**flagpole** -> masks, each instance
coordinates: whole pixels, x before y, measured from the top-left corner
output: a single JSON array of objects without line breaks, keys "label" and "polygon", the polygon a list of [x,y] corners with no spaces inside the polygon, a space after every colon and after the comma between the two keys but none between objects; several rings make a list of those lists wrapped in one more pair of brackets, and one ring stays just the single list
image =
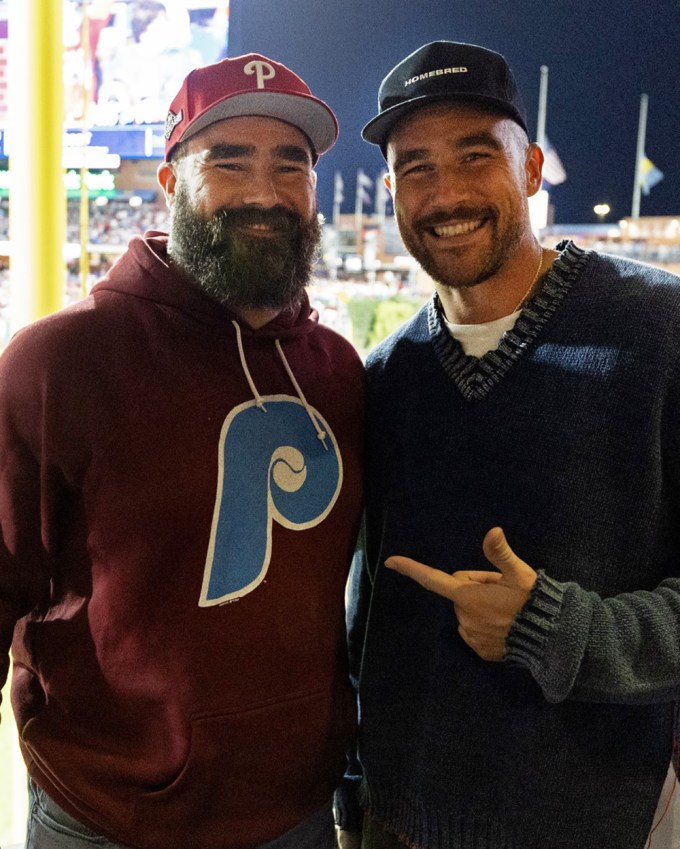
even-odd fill
[{"label": "flagpole", "polygon": [[363,169],[359,168],[357,171],[356,190],[355,201],[355,220],[356,242],[357,252],[359,252],[360,236],[362,228],[363,210],[363,180],[364,174]]},{"label": "flagpole", "polygon": [[385,225],[386,214],[387,188],[384,182],[384,178],[387,172],[382,170],[376,179],[375,192],[374,210],[381,227]]},{"label": "flagpole", "polygon": [[333,224],[337,230],[339,223],[339,219],[341,206],[343,199],[343,183],[341,173],[340,171],[336,171],[334,181],[334,197],[332,218]]},{"label": "flagpole", "polygon": [[542,65],[540,69],[540,75],[539,98],[537,126],[536,141],[539,146],[543,147],[545,139],[545,129],[546,123],[547,101],[548,75],[548,66]]},{"label": "flagpole", "polygon": [[636,219],[640,217],[640,201],[642,185],[641,175],[641,171],[644,154],[647,116],[648,102],[648,98],[647,94],[641,94],[636,158],[631,218]]}]

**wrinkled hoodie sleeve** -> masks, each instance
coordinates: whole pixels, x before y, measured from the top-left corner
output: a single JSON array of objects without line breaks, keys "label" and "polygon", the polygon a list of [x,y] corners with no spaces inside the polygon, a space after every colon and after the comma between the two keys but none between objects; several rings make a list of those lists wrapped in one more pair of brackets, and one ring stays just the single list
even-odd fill
[{"label": "wrinkled hoodie sleeve", "polygon": [[58,508],[59,472],[40,460],[44,452],[41,443],[41,406],[44,401],[34,383],[24,360],[19,368],[14,359],[15,347],[11,347],[0,359],[0,637],[2,641],[0,656],[0,678],[3,685],[6,680],[9,662],[8,655],[16,622],[33,608],[49,592],[50,570],[50,551],[53,541],[53,517]]}]

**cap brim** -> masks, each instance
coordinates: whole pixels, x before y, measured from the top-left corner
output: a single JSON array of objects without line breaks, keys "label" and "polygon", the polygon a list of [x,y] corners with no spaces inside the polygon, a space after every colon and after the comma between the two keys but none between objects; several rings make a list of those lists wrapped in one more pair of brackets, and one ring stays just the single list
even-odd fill
[{"label": "cap brim", "polygon": [[477,95],[453,94],[448,93],[439,95],[427,94],[393,106],[384,111],[367,123],[361,131],[362,138],[370,143],[380,146],[384,154],[388,136],[396,124],[412,112],[431,103],[447,101],[458,102],[473,102],[488,106],[509,117],[521,126],[529,134],[524,118],[516,111],[509,108],[508,104],[494,98]]},{"label": "cap brim", "polygon": [[317,156],[323,154],[333,146],[338,136],[338,123],[332,111],[321,101],[311,96],[268,91],[239,93],[230,96],[216,103],[195,118],[177,141],[184,141],[216,121],[234,117],[253,116],[271,117],[285,122],[298,128],[308,137]]}]

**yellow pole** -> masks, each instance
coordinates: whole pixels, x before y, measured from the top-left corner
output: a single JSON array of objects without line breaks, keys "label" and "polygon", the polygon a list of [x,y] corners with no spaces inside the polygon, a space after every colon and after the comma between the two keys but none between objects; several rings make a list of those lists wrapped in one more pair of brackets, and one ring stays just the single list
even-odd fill
[{"label": "yellow pole", "polygon": [[65,283],[65,265],[63,254],[66,230],[66,199],[62,166],[64,102],[62,71],[62,0],[9,0],[9,112],[8,129],[10,184],[10,238],[11,322],[12,331],[63,306]]}]

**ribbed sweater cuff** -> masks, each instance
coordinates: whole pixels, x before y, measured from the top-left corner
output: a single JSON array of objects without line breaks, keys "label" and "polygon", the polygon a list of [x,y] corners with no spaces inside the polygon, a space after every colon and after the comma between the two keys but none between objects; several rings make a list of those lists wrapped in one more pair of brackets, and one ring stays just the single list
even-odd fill
[{"label": "ribbed sweater cuff", "polygon": [[537,579],[529,599],[515,619],[507,637],[504,660],[527,667],[531,670],[541,663],[546,642],[561,611],[565,585],[551,578],[540,570]]}]

